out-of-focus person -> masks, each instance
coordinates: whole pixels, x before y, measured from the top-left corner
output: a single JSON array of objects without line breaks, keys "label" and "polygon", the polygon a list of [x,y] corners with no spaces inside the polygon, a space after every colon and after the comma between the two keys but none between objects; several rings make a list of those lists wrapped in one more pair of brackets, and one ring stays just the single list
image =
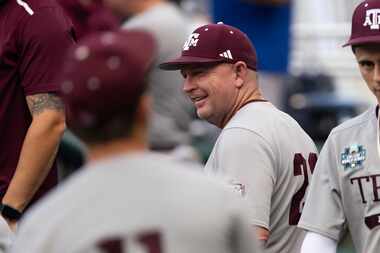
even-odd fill
[{"label": "out-of-focus person", "polygon": [[55,78],[60,69],[63,52],[74,43],[73,26],[59,5],[54,0],[45,0],[9,1],[1,1],[0,8],[0,165],[0,194],[1,202],[0,213],[14,230],[17,220],[21,217],[23,210],[57,184],[57,174],[55,158],[60,140],[65,128],[65,118],[64,107],[59,95],[59,88]]},{"label": "out-of-focus person", "polygon": [[58,0],[58,1],[72,21],[75,28],[76,35],[78,39],[82,38],[84,36],[89,33],[99,31],[106,31],[111,30],[118,29],[121,21],[112,13],[112,11],[105,7],[101,0]]},{"label": "out-of-focus person", "polygon": [[[117,18],[117,16],[112,13],[112,11],[105,7],[102,0],[57,0],[72,21],[75,29],[75,37],[79,39],[86,35],[94,32],[109,31],[119,29],[121,20]],[[57,156],[59,181],[61,182],[68,177],[82,166],[86,159],[86,146],[68,129],[66,129],[59,147],[59,151]]]},{"label": "out-of-focus person", "polygon": [[[149,81],[149,91],[152,96],[153,107],[149,125],[149,145],[151,149],[159,151],[171,151],[180,146],[186,146],[191,144],[191,138],[189,128],[190,124],[196,116],[190,102],[182,92],[180,88],[181,82],[181,76],[177,73],[165,73],[155,68]],[[127,19],[122,26],[124,28],[139,28],[147,30],[155,36],[158,46],[158,56],[157,61],[161,62],[173,57],[182,46],[189,34],[189,24],[185,14],[176,3],[166,0],[104,0],[105,4],[115,11],[118,15]]]},{"label": "out-of-focus person", "polygon": [[20,228],[10,252],[47,253],[99,253],[143,252],[158,253],[256,253],[255,242],[252,238],[248,218],[244,211],[244,203],[230,187],[196,172],[192,166],[175,161],[166,154],[154,153],[148,150],[147,123],[150,107],[150,97],[145,93],[146,83],[155,54],[155,42],[152,36],[140,30],[132,30],[94,34],[85,38],[69,53],[62,79],[62,90],[68,110],[68,123],[71,128],[89,147],[89,162],[78,174],[74,175],[31,210],[20,224]]}]

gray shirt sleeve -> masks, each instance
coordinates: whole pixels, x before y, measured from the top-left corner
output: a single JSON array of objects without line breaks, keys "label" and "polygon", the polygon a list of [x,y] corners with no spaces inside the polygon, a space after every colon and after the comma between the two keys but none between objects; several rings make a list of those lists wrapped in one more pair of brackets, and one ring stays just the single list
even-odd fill
[{"label": "gray shirt sleeve", "polygon": [[239,190],[247,201],[249,206],[251,223],[269,229],[270,210],[271,204],[271,199],[276,179],[275,164],[275,156],[269,144],[264,138],[252,131],[240,128],[231,128],[222,131],[214,150],[211,159],[206,166],[212,166],[211,170],[216,169],[222,172],[233,186]]},{"label": "gray shirt sleeve", "polygon": [[318,233],[336,240],[340,239],[345,229],[346,220],[343,208],[340,190],[338,180],[338,173],[337,171],[339,159],[336,152],[334,142],[330,136],[326,142],[322,150],[316,166],[313,178],[306,198],[306,202],[298,226],[307,230]]}]

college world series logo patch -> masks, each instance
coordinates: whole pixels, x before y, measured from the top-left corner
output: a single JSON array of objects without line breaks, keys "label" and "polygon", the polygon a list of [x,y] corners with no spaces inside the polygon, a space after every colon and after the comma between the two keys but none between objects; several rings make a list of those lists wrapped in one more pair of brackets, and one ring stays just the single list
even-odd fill
[{"label": "college world series logo patch", "polygon": [[358,145],[354,144],[356,145],[352,145],[348,148],[345,148],[343,153],[341,153],[341,163],[344,167],[344,169],[348,169],[349,168],[354,169],[358,167],[361,167],[363,163],[366,159],[366,151],[363,147],[362,145]]}]

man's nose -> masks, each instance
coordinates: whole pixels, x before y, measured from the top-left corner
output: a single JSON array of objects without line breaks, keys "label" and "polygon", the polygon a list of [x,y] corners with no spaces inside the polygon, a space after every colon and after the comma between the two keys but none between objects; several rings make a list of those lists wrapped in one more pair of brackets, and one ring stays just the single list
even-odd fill
[{"label": "man's nose", "polygon": [[380,83],[380,64],[378,63],[375,64],[374,76],[374,80],[375,82]]},{"label": "man's nose", "polygon": [[194,79],[188,76],[187,76],[184,81],[183,84],[183,91],[187,93],[193,91],[191,90],[195,89],[195,86]]}]

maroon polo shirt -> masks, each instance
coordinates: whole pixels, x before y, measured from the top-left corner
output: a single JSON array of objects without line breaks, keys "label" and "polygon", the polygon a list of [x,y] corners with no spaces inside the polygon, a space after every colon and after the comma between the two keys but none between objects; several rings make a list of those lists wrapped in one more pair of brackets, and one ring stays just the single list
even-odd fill
[{"label": "maroon polo shirt", "polygon": [[[59,71],[62,57],[66,49],[73,44],[72,32],[72,25],[68,18],[64,16],[63,11],[54,0],[25,0],[18,4],[16,0],[8,0],[0,5],[0,198],[4,195],[18,163],[20,151],[27,131],[32,119],[26,103],[26,96],[40,93],[55,92],[59,91],[58,84],[54,81],[56,75]],[[52,169],[35,196],[34,201],[57,183],[57,170],[55,162]],[[44,145],[42,139],[40,145]]]}]

